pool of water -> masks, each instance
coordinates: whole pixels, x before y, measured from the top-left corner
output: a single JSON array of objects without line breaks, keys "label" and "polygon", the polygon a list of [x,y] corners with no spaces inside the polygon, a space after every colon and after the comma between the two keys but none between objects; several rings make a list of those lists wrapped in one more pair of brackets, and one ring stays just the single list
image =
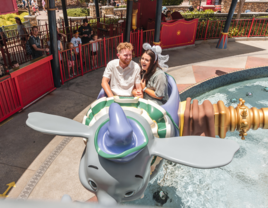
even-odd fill
[{"label": "pool of water", "polygon": [[[249,130],[245,140],[241,140],[238,132],[228,132],[225,139],[236,141],[240,146],[240,150],[236,153],[232,162],[226,166],[214,169],[196,169],[176,164],[169,162],[165,162],[161,171],[158,175],[155,180],[150,182],[145,192],[144,198],[129,203],[133,204],[169,207],[183,207],[198,208],[202,207],[221,208],[227,207],[260,208],[268,208],[268,130],[259,129],[255,131]],[[196,98],[200,104],[205,100],[209,100],[214,104],[222,100],[226,106],[237,106],[239,98],[242,98],[247,102],[244,104],[251,108],[253,106],[259,108],[268,107],[268,93],[264,89],[268,84],[268,78],[261,78],[242,82],[222,87],[206,93]],[[153,199],[155,191],[162,191],[167,194],[168,198],[165,204],[158,203]],[[231,99],[237,99],[237,103],[232,103]],[[249,91],[253,96],[246,96]]]}]

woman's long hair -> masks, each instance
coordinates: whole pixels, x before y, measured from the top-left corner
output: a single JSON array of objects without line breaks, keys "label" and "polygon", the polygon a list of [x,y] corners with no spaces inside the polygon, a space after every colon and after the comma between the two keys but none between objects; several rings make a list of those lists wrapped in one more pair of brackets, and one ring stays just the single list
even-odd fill
[{"label": "woman's long hair", "polygon": [[17,21],[18,19],[20,26],[22,23],[20,18],[16,18]]},{"label": "woman's long hair", "polygon": [[[158,63],[158,60],[154,61],[155,59],[155,54],[152,50],[148,50],[143,53],[144,54],[146,54],[150,56],[151,57],[150,62],[150,64],[148,68],[147,72],[143,72],[143,69],[140,73],[142,79],[143,77],[144,81],[145,79],[146,85],[148,81],[151,77],[156,71],[157,67],[158,68],[162,69],[161,68]],[[141,64],[141,58],[140,60],[140,66]],[[141,70],[142,68],[142,67],[141,65]]]}]

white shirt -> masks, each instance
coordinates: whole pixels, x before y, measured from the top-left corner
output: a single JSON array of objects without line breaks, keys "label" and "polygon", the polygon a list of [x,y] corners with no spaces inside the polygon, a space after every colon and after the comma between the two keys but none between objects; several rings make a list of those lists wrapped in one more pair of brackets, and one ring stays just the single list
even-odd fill
[{"label": "white shirt", "polygon": [[133,89],[135,84],[139,84],[141,81],[140,74],[140,70],[141,70],[139,65],[133,61],[131,61],[129,65],[124,69],[119,65],[119,59],[115,59],[115,60],[110,61],[107,65],[103,75],[103,77],[106,77],[110,79],[110,88],[114,95],[125,96],[134,96],[132,95],[132,91]]},{"label": "white shirt", "polygon": [[[80,44],[82,43],[81,38],[78,37],[78,38],[73,37],[71,40],[71,44],[72,42],[75,48],[76,47]],[[76,48],[76,52],[79,53],[79,48]]]},{"label": "white shirt", "polygon": [[93,43],[91,44],[92,46],[92,50],[93,52],[97,52],[98,50],[98,42],[93,41],[89,41]]}]

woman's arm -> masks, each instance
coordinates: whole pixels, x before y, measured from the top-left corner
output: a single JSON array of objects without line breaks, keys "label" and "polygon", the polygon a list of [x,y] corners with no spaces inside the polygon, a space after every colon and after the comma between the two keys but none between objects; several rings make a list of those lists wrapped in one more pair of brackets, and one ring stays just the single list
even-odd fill
[{"label": "woman's arm", "polygon": [[143,92],[145,92],[150,96],[157,99],[161,100],[164,98],[162,97],[157,97],[155,93],[156,92],[150,89],[146,88],[147,89]]},{"label": "woman's arm", "polygon": [[141,83],[143,91],[146,93],[150,96],[156,99],[161,100],[164,98],[166,90],[166,88],[168,85],[166,77],[167,76],[163,73],[164,74],[160,74],[155,77],[153,82],[154,82],[153,86],[154,90],[146,88],[144,91],[145,86],[145,82],[143,79]]}]

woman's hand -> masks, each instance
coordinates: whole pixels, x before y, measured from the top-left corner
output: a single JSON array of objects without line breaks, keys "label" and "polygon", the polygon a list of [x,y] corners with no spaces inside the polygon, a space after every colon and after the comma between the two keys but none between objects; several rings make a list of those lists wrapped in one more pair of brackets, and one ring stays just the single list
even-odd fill
[{"label": "woman's hand", "polygon": [[143,78],[143,80],[141,80],[141,86],[143,90],[146,86],[146,82]]}]

